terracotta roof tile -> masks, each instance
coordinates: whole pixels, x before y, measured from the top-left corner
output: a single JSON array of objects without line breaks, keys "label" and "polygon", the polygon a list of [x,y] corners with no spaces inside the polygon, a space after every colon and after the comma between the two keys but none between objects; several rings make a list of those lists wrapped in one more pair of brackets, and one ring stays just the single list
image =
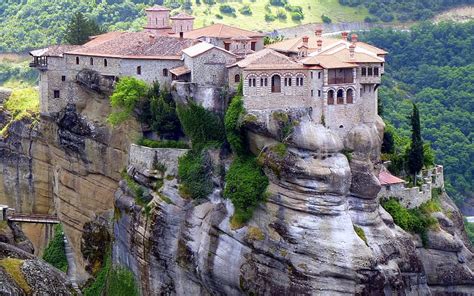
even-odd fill
[{"label": "terracotta roof tile", "polygon": [[181,66],[170,70],[171,73],[177,76],[179,76],[190,73],[192,71],[185,66]]},{"label": "terracotta roof tile", "polygon": [[231,55],[235,55],[231,52],[226,50],[219,47],[217,47],[212,44],[205,42],[200,42],[190,47],[183,50],[183,53],[191,57],[195,57],[204,53],[214,48],[228,53]]},{"label": "terracotta roof tile", "polygon": [[78,49],[67,52],[68,54],[72,54],[94,56],[102,56],[124,58],[138,58],[169,59],[180,59],[183,50],[195,44],[196,40],[178,38],[167,36],[158,36],[144,32],[120,32],[122,33],[106,34],[98,36]]},{"label": "terracotta roof tile", "polygon": [[316,55],[318,56],[314,56],[308,57],[306,58],[301,61],[304,65],[312,66],[314,65],[318,65],[324,68],[332,69],[337,68],[353,68],[357,67],[357,65],[352,63],[348,63],[340,60],[340,59],[335,56],[331,55]]},{"label": "terracotta roof tile", "polygon": [[267,48],[254,53],[249,55],[244,59],[231,66],[238,66],[241,68],[246,68],[251,66],[256,67],[254,66],[264,67],[267,65],[273,66],[276,65],[295,65],[293,64],[299,65],[288,57],[271,49]]},{"label": "terracotta roof tile", "polygon": [[184,33],[184,38],[189,38],[196,39],[202,37],[228,38],[239,36],[254,37],[263,37],[263,34],[234,27],[222,24],[214,24],[209,26],[197,29]]},{"label": "terracotta roof tile", "polygon": [[380,182],[381,185],[390,185],[404,183],[406,182],[404,180],[392,175],[388,171],[384,170],[383,170],[381,171],[380,172],[378,178]]},{"label": "terracotta roof tile", "polygon": [[30,52],[30,55],[38,57],[40,56],[55,57],[62,57],[65,52],[80,48],[82,47],[79,45],[55,45],[47,48],[40,49],[36,50]]}]

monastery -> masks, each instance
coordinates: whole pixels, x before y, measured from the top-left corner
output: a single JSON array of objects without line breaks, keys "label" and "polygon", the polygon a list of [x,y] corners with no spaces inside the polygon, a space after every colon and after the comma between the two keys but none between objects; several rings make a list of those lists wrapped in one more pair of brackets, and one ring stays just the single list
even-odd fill
[{"label": "monastery", "polygon": [[[247,110],[287,110],[301,108],[309,109],[313,120],[343,136],[360,123],[374,123],[377,115],[377,89],[383,76],[386,51],[359,41],[355,33],[349,38],[348,32],[343,32],[340,38],[323,37],[321,29],[316,29],[314,35],[285,40],[264,47],[264,34],[220,24],[215,24],[194,30],[194,17],[183,13],[170,17],[170,9],[159,6],[146,9],[147,23],[142,32],[111,32],[91,37],[89,42],[81,46],[60,45],[30,52],[34,59],[30,66],[40,69],[40,85],[41,113],[46,114],[60,111],[68,103],[74,103],[79,94],[85,91],[80,87],[81,75],[100,75],[100,82],[112,86],[122,76],[132,76],[150,83],[157,80],[162,86],[191,85],[198,87],[236,89],[239,83],[243,81],[244,104]],[[91,86],[99,91],[102,85]]]}]

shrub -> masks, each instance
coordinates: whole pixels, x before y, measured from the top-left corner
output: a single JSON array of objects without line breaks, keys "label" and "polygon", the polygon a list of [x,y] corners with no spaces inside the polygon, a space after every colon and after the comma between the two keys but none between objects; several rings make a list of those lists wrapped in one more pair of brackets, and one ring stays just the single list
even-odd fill
[{"label": "shrub", "polygon": [[110,98],[111,104],[114,110],[108,117],[108,122],[115,126],[121,124],[131,116],[133,112],[139,101],[145,97],[147,93],[148,88],[145,82],[132,77],[123,77],[117,84],[113,93]]},{"label": "shrub", "polygon": [[243,101],[241,96],[237,94],[232,100],[226,113],[225,118],[225,127],[227,139],[233,151],[238,155],[243,155],[247,153],[247,149],[245,135],[241,130],[240,122],[239,121],[241,117],[245,111],[243,105]]},{"label": "shrub", "polygon": [[145,199],[145,189],[131,177],[125,172],[122,173],[122,177],[126,182],[128,187],[132,193],[134,197],[136,204],[140,205],[140,206],[144,207],[147,203]]},{"label": "shrub", "polygon": [[241,224],[246,222],[251,219],[254,210],[258,203],[264,200],[264,194],[269,182],[268,179],[253,157],[238,157],[232,163],[226,176],[226,184],[224,192],[224,196],[230,199],[235,207],[235,211],[233,219],[236,224]]},{"label": "shrub", "polygon": [[287,5],[287,0],[271,0],[269,1],[270,5],[275,6],[279,6],[283,7]]},{"label": "shrub", "polygon": [[252,11],[249,5],[244,5],[243,7],[239,9],[239,12],[243,15],[252,15]]},{"label": "shrub", "polygon": [[304,15],[302,13],[296,12],[291,12],[291,17],[293,21],[298,22],[304,19]]},{"label": "shrub", "polygon": [[210,162],[204,151],[191,150],[186,154],[179,158],[178,169],[178,175],[182,187],[180,191],[184,192],[192,198],[197,199],[204,198],[211,194],[213,189],[213,184],[211,178],[211,171]]},{"label": "shrub", "polygon": [[285,20],[287,19],[287,15],[285,10],[281,9],[280,8],[277,12],[276,17],[281,20]]},{"label": "shrub", "polygon": [[267,22],[271,22],[275,21],[276,17],[275,15],[274,17],[274,15],[270,13],[266,13],[265,16],[265,21]]},{"label": "shrub", "polygon": [[54,236],[52,240],[48,244],[45,250],[43,255],[43,259],[50,264],[63,272],[67,272],[68,268],[68,264],[66,255],[65,250],[65,245],[63,231],[62,226],[59,224],[54,227]]},{"label": "shrub", "polygon": [[323,23],[330,24],[332,22],[331,18],[330,18],[327,16],[323,14],[321,17],[321,18],[323,22]]},{"label": "shrub", "polygon": [[137,145],[143,146],[151,148],[166,148],[185,149],[189,149],[189,145],[187,143],[180,141],[174,141],[170,140],[158,141],[144,138],[140,138],[137,142]]},{"label": "shrub", "polygon": [[147,96],[137,104],[136,108],[138,113],[137,117],[140,122],[150,126],[151,130],[166,138],[177,139],[183,134],[180,122],[176,112],[176,105],[170,92],[165,89],[160,89],[159,82],[155,82],[149,87]]},{"label": "shrub", "polygon": [[222,144],[225,139],[225,130],[221,118],[216,114],[192,102],[187,105],[178,105],[177,110],[178,116],[185,132],[186,136],[191,139],[193,148],[200,151],[204,146]]},{"label": "shrub", "polygon": [[392,198],[381,203],[381,204],[384,209],[391,215],[395,223],[403,229],[407,231],[419,234],[425,247],[428,242],[427,237],[427,232],[429,228],[437,223],[436,219],[431,217],[428,208],[430,207],[425,204],[421,205],[419,208],[409,209],[403,207],[396,199]]},{"label": "shrub", "polygon": [[227,4],[221,4],[219,8],[220,12],[224,14],[235,14],[235,10],[234,8]]}]

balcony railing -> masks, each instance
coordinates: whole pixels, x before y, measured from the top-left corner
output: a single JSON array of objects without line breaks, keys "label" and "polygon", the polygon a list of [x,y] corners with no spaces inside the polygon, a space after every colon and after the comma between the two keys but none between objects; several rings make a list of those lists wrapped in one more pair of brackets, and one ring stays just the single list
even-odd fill
[{"label": "balcony railing", "polygon": [[354,83],[353,79],[351,76],[350,78],[348,77],[346,78],[342,77],[340,78],[329,78],[328,80],[328,84],[350,84]]}]

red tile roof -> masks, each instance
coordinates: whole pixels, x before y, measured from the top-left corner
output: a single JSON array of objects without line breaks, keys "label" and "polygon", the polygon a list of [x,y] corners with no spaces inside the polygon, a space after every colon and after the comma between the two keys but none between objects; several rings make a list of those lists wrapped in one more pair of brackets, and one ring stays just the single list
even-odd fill
[{"label": "red tile roof", "polygon": [[43,56],[52,57],[62,57],[65,52],[80,48],[82,46],[74,45],[55,45],[47,48],[40,49],[31,51],[30,54],[31,55],[35,57]]},{"label": "red tile roof", "polygon": [[187,38],[197,39],[203,37],[226,38],[231,38],[240,36],[253,37],[263,37],[263,34],[238,28],[222,24],[214,24],[209,26],[197,29],[184,33],[184,37]]},{"label": "red tile roof", "polygon": [[381,171],[380,172],[378,178],[382,186],[386,185],[390,185],[404,183],[406,182],[404,180],[392,175],[388,171],[384,170],[383,170]]},{"label": "red tile roof", "polygon": [[195,40],[179,38],[167,36],[158,36],[145,32],[115,32],[101,35],[96,37],[78,49],[67,52],[69,54],[108,57],[146,59],[180,59],[183,50],[195,44]]}]

